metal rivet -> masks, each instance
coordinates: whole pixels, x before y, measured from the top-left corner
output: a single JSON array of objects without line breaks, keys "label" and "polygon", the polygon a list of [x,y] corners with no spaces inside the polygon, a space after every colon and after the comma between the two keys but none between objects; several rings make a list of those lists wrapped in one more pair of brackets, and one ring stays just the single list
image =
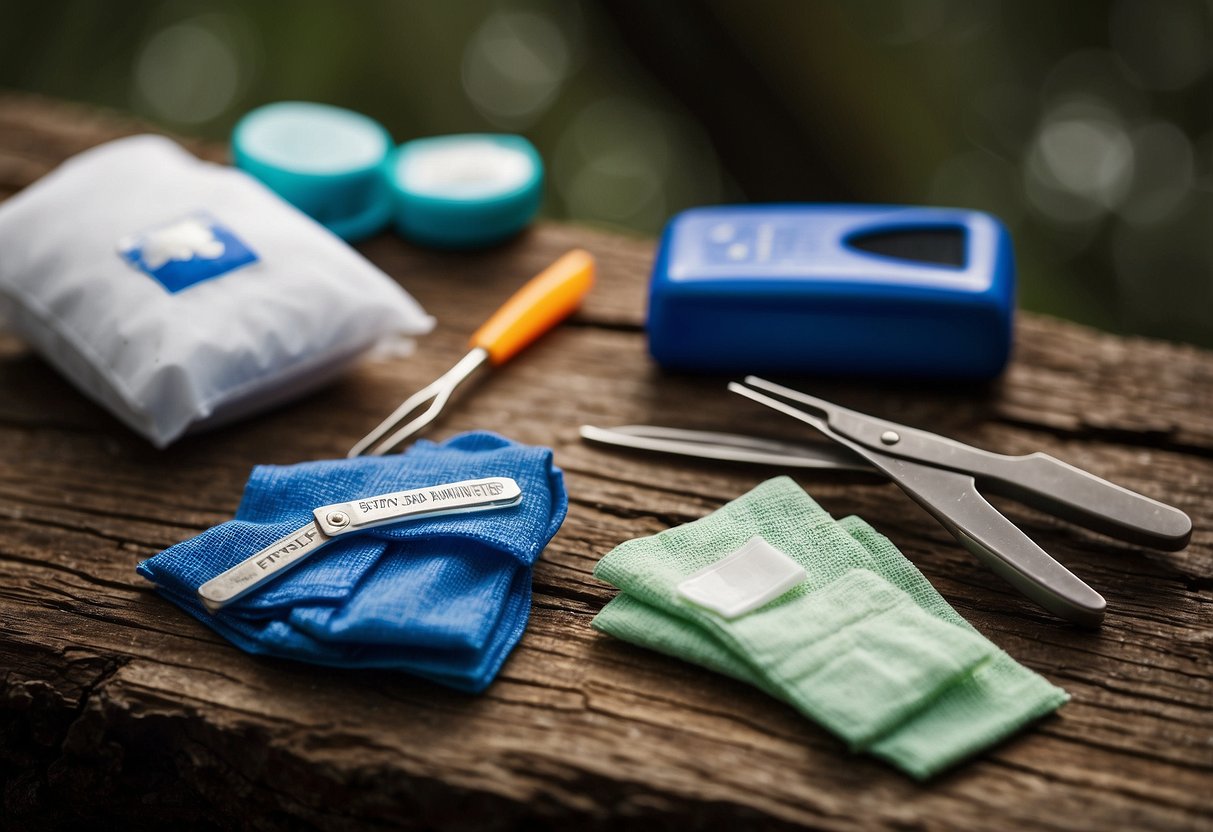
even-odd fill
[{"label": "metal rivet", "polygon": [[888,445],[893,445],[900,441],[900,437],[898,433],[892,430],[887,430],[881,434],[880,439],[883,444]]},{"label": "metal rivet", "polygon": [[331,511],[326,517],[326,521],[331,525],[337,527],[343,527],[349,524],[350,520],[348,516],[344,512],[336,511]]}]

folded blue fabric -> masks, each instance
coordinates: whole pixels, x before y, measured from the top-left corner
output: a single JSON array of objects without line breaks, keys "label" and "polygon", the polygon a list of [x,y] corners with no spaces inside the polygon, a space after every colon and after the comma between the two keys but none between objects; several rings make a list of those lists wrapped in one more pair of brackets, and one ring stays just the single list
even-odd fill
[{"label": "folded blue fabric", "polygon": [[[420,440],[403,455],[256,467],[250,478],[235,519],[172,547],[139,565],[138,571],[155,583],[160,592],[246,651],[334,666],[397,668],[464,690],[480,691],[490,683],[525,628],[530,606],[531,566],[562,523],[568,506],[561,472],[553,466],[551,449],[517,444],[495,434],[479,432],[460,435],[441,444]],[[196,599],[199,586],[270,543],[309,522],[317,506],[389,492],[490,476],[511,476],[521,487],[524,499],[513,508],[414,520],[373,529],[333,541],[286,574],[212,615]]]}]

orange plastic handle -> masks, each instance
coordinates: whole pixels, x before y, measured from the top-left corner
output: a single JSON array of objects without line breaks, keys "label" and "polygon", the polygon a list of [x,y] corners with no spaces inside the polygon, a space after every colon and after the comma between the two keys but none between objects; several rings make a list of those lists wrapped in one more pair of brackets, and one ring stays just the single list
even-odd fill
[{"label": "orange plastic handle", "polygon": [[594,283],[595,263],[593,256],[580,248],[565,254],[532,279],[507,300],[471,337],[470,346],[487,350],[492,365],[503,364],[574,311]]}]

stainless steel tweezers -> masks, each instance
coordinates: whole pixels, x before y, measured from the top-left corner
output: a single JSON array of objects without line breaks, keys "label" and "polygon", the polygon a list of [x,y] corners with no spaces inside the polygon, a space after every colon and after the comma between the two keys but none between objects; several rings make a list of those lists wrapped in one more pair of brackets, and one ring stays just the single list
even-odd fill
[{"label": "stainless steel tweezers", "polygon": [[892,481],[947,528],[965,548],[1022,593],[1056,615],[1080,625],[1098,626],[1107,607],[1104,598],[1045,552],[983,497],[982,492],[1003,496],[1121,540],[1170,551],[1183,549],[1191,538],[1192,522],[1184,512],[1109,482],[1041,452],[1015,457],[984,451],[932,433],[866,415],[750,375],[743,384],[729,383],[729,390],[812,426],[836,444],[795,444],[720,433],[637,426],[609,429],[583,426],[582,437],[595,442],[701,457],[784,466],[857,470],[879,473]]}]

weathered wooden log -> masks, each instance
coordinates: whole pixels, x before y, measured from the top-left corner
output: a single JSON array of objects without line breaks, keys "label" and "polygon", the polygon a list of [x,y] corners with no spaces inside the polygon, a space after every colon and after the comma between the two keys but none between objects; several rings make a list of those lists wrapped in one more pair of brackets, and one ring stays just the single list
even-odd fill
[{"label": "weathered wooden log", "polygon": [[[1116,337],[1036,315],[1020,316],[1015,361],[1003,380],[987,386],[901,385],[798,379],[825,397],[1006,453],[1042,450],[1177,506],[1191,514],[1197,529],[1185,552],[1161,553],[1123,545],[1013,505],[1006,510],[1038,541],[1108,598],[1110,614],[1099,631],[1074,630],[1024,600],[966,554],[940,526],[891,485],[839,474],[797,474],[797,479],[835,516],[859,513],[898,544],[961,613],[1014,657],[1071,691],[1074,700],[1052,718],[929,784],[917,784],[870,758],[848,754],[842,744],[788,708],[746,686],[594,633],[588,622],[614,592],[590,576],[597,559],[620,541],[699,517],[777,471],[607,451],[580,443],[577,425],[643,422],[797,435],[795,427],[723,392],[723,378],[665,375],[647,359],[642,328],[645,284],[653,243],[567,225],[545,224],[504,247],[473,255],[419,251],[386,234],[361,248],[437,316],[441,325],[412,358],[372,362],[303,403],[155,451],[78,393],[14,339],[0,343],[0,826],[16,830],[95,825],[278,828],[746,827],[1009,829],[1213,828],[1213,495],[1213,354],[1166,343]],[[554,447],[572,497],[569,518],[536,569],[531,627],[494,686],[477,698],[388,672],[337,672],[245,655],[156,595],[132,569],[139,560],[232,516],[251,465],[336,457],[409,393],[457,360],[470,333],[516,286],[573,245],[588,248],[601,262],[599,285],[580,314],[514,361],[462,391],[431,436],[483,428]],[[30,97],[0,95],[0,197],[14,193],[78,150],[142,128],[121,116]],[[222,149],[191,142],[192,150],[221,159]]]}]

